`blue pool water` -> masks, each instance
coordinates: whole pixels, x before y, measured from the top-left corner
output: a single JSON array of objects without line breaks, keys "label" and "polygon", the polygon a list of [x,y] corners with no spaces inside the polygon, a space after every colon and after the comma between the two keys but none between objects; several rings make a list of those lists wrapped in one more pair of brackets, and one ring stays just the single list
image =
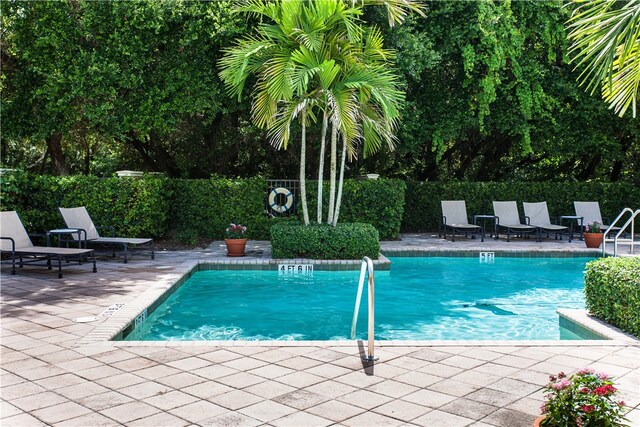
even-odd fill
[{"label": "blue pool water", "polygon": [[[497,258],[493,264],[480,263],[477,258],[392,258],[392,271],[375,271],[376,296],[376,339],[388,340],[475,339],[575,339],[560,328],[556,308],[584,308],[583,285],[583,269],[590,258]],[[130,340],[310,340],[349,339],[359,271],[315,271],[312,276],[284,276],[275,271],[198,271],[148,317],[144,323],[125,339]],[[365,285],[358,323],[358,338],[366,338],[366,289]]]}]

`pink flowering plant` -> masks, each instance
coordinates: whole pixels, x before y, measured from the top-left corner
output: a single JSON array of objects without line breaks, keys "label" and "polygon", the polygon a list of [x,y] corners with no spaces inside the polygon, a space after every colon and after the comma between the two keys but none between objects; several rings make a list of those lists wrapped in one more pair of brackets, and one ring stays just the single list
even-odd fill
[{"label": "pink flowering plant", "polygon": [[590,233],[600,233],[601,231],[601,225],[598,221],[594,221],[594,222],[587,225],[587,232]]},{"label": "pink flowering plant", "polygon": [[247,227],[240,224],[237,224],[231,223],[229,227],[226,228],[226,238],[229,239],[239,239],[244,238],[243,236],[246,231],[247,231]]},{"label": "pink flowering plant", "polygon": [[550,375],[550,382],[546,387],[545,403],[541,407],[542,413],[545,417],[540,426],[567,427],[590,427],[603,426],[611,427],[626,426],[624,422],[625,403],[615,398],[617,391],[613,384],[612,378],[603,373],[595,373],[594,369],[585,368],[568,377],[562,372],[557,375]]}]

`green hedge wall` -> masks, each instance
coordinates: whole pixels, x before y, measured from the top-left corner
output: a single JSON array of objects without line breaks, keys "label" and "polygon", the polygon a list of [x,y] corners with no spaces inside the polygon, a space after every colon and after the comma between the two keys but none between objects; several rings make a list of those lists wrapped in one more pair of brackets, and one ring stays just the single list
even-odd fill
[{"label": "green hedge wall", "polygon": [[599,201],[602,216],[612,221],[624,207],[640,208],[640,188],[630,183],[603,183],[589,182],[585,183],[489,182],[407,182],[406,204],[412,208],[405,210],[402,225],[402,232],[437,231],[442,213],[440,200],[466,200],[468,215],[493,213],[492,200],[516,200],[523,218],[522,201],[533,202],[546,201],[552,218],[564,215],[575,215],[573,201]]},{"label": "green hedge wall", "polygon": [[57,207],[85,206],[96,225],[111,225],[115,227],[117,234],[127,236],[160,236],[167,230],[168,210],[168,202],[171,196],[166,179],[157,177],[146,177],[142,179],[118,178],[107,178],[101,179],[90,176],[57,177],[34,175],[23,173],[13,173],[0,176],[0,206],[2,210],[17,210],[28,232],[37,233],[62,226],[64,222]]},{"label": "green hedge wall", "polygon": [[[267,218],[264,205],[266,181],[261,178],[185,180],[149,176],[141,179],[123,178],[99,178],[87,176],[55,177],[18,173],[0,175],[0,208],[4,210],[17,210],[29,232],[41,232],[63,225],[57,207],[86,206],[95,223],[101,225],[114,225],[119,235],[161,237],[169,230],[186,240],[194,240],[198,237],[222,238],[229,222],[238,222],[248,226],[248,237],[255,239],[268,239],[270,226],[288,219]],[[441,214],[440,200],[466,199],[469,215],[492,212],[491,200],[516,200],[521,209],[521,201],[547,201],[551,217],[574,213],[573,200],[599,200],[603,216],[613,219],[624,206],[640,207],[640,188],[627,183],[461,183],[404,182],[400,180],[382,179],[378,180],[345,180],[339,223],[359,222],[372,224],[378,231],[381,239],[397,239],[400,233],[437,230]],[[316,218],[316,182],[308,181],[307,186],[310,218],[313,223]],[[325,213],[327,208],[328,186],[325,182]],[[411,209],[404,209],[405,199]]]},{"label": "green hedge wall", "polygon": [[378,230],[370,224],[356,223],[338,223],[336,227],[318,224],[307,226],[299,224],[277,224],[271,227],[272,258],[278,259],[307,258],[316,259],[361,259],[364,255],[377,260],[380,250]]},{"label": "green hedge wall", "polygon": [[[344,180],[343,195],[339,216],[339,223],[350,223],[355,222],[372,224],[378,231],[381,239],[397,239],[400,234],[405,202],[405,181],[393,179],[379,179],[377,180]],[[317,221],[317,181],[307,181],[307,197],[310,219],[311,223]],[[329,186],[326,181],[323,190],[324,222],[327,218]],[[298,207],[299,212],[301,215],[301,207]]]},{"label": "green hedge wall", "polygon": [[246,236],[252,239],[269,240],[269,229],[271,225],[287,219],[270,219],[266,217],[264,201],[266,196],[267,182],[262,178],[236,179],[213,178],[209,179],[192,180],[180,179],[172,180],[171,185],[173,189],[173,200],[171,204],[170,223],[171,228],[185,234],[218,239],[224,238],[225,229],[233,222],[247,226]]},{"label": "green hedge wall", "polygon": [[585,292],[587,309],[595,316],[619,328],[640,338],[640,258],[628,258],[610,257],[588,262],[585,277]]}]

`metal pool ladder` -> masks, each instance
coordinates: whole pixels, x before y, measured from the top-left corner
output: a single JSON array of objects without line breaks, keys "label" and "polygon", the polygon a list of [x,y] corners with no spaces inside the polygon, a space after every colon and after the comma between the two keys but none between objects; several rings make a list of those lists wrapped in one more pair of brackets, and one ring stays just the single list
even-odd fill
[{"label": "metal pool ladder", "polygon": [[[606,243],[613,243],[613,256],[617,256],[618,244],[625,244],[630,246],[629,254],[633,254],[634,246],[635,219],[640,213],[640,208],[634,212],[631,208],[625,208],[611,224],[607,230],[603,233],[602,256],[606,256]],[[612,229],[624,215],[626,213],[630,213],[630,217],[620,228],[613,238],[607,238]],[[630,238],[627,239],[619,238],[626,230],[630,225]]]},{"label": "metal pool ladder", "polygon": [[363,360],[370,362],[378,360],[378,357],[374,357],[374,291],[375,285],[373,261],[370,258],[365,256],[362,260],[360,275],[353,316],[351,328],[351,339],[356,339],[356,328],[365,275],[368,272],[368,345],[367,354],[362,356]]}]

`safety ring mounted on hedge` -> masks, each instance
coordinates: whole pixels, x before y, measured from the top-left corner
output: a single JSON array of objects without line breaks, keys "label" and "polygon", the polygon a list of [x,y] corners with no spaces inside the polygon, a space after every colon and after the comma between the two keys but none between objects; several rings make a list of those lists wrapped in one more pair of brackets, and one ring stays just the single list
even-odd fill
[{"label": "safety ring mounted on hedge", "polygon": [[[283,187],[279,187],[275,188],[270,192],[268,200],[269,205],[272,210],[279,213],[283,213],[287,211],[292,207],[293,203],[293,195],[289,189]],[[282,205],[278,204],[276,198],[278,194],[282,194],[286,196],[286,202]]]}]

